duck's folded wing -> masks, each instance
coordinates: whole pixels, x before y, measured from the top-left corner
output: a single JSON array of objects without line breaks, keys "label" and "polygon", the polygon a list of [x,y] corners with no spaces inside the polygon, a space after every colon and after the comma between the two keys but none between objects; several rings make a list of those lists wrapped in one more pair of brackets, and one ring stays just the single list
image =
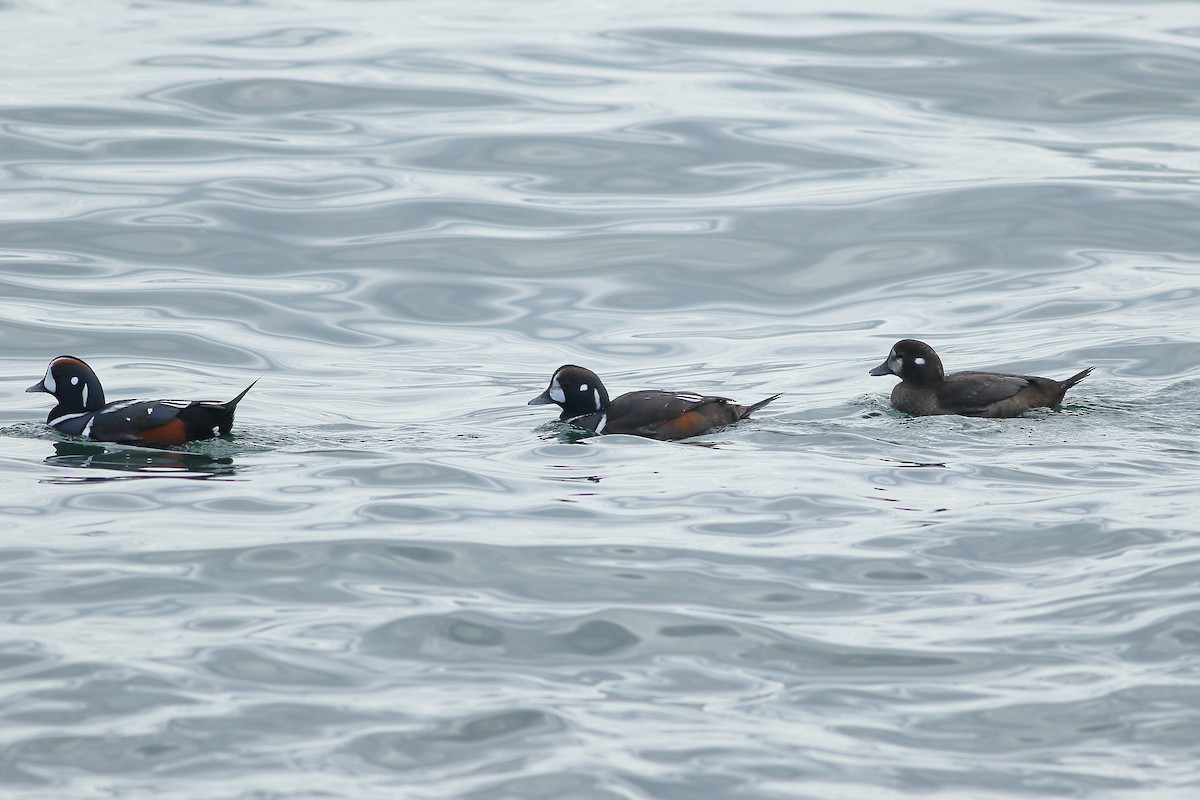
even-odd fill
[{"label": "duck's folded wing", "polygon": [[622,395],[611,402],[607,409],[607,432],[627,433],[658,438],[682,438],[702,432],[718,424],[726,424],[737,419],[737,412],[729,398],[702,395],[686,392],[640,391]]},{"label": "duck's folded wing", "polygon": [[95,439],[116,442],[157,442],[174,444],[184,425],[178,418],[181,411],[192,404],[185,401],[159,400],[127,400],[109,404],[96,413],[92,421],[89,433]]},{"label": "duck's folded wing", "polygon": [[[958,413],[982,412],[990,405],[1007,400],[1031,385],[1031,379],[1027,376],[991,373],[976,373],[966,372],[949,375],[937,388],[938,401],[945,407],[958,409]],[[972,379],[980,375],[987,375],[987,380]]]}]

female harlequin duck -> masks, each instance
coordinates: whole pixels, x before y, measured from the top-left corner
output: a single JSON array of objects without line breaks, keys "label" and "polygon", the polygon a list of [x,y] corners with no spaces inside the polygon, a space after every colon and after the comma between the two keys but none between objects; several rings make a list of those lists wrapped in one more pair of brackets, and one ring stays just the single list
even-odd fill
[{"label": "female harlequin duck", "polygon": [[782,395],[776,394],[750,406],[737,405],[727,398],[652,390],[626,393],[610,401],[608,393],[598,376],[592,371],[573,365],[564,365],[556,370],[546,391],[529,401],[528,405],[558,404],[562,409],[560,420],[599,434],[630,434],[661,440],[675,440],[702,434],[745,418]]},{"label": "female harlequin duck", "polygon": [[916,416],[953,414],[981,417],[1013,417],[1030,408],[1059,406],[1067,391],[1091,373],[1094,367],[1090,367],[1062,381],[1042,377],[970,371],[944,375],[941,359],[929,345],[913,339],[904,339],[894,345],[886,361],[868,373],[873,376],[896,375],[902,379],[891,392],[891,405],[898,410]]},{"label": "female harlequin duck", "polygon": [[168,446],[227,434],[231,429],[237,404],[255,384],[253,383],[230,401],[124,400],[106,404],[102,387],[93,370],[79,358],[65,355],[51,361],[42,380],[28,388],[25,392],[45,392],[54,396],[58,403],[47,417],[47,425],[62,433],[86,437],[97,440],[148,446]]}]

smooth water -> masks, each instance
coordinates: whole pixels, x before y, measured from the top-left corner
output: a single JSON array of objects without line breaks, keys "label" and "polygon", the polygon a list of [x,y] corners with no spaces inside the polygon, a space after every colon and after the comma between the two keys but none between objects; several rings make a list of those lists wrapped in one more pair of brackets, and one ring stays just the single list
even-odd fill
[{"label": "smooth water", "polygon": [[[0,493],[0,784],[6,797],[613,799],[1195,797],[1200,788],[1200,488],[1199,406],[1200,18],[1193,3],[1102,2],[930,3],[886,7],[876,2],[244,2],[2,3],[4,73],[0,98]],[[67,440],[43,428],[49,397],[21,394],[60,352],[89,359],[111,397],[229,398],[257,377],[231,438],[164,452]],[[687,443],[662,443],[619,436],[577,441],[529,400],[565,361],[596,369],[615,393],[646,387],[695,390],[749,400],[786,393],[754,420]],[[951,369],[994,368],[1060,377],[1097,365],[1062,408],[1008,420],[906,418],[887,407],[892,381],[865,374],[907,335],[933,343]]]}]

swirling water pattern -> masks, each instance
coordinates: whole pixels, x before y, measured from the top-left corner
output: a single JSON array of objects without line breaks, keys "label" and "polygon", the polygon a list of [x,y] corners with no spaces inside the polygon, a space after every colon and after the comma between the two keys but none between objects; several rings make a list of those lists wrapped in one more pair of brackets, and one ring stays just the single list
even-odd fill
[{"label": "swirling water pattern", "polygon": [[[7,69],[0,105],[0,333],[4,346],[0,463],[3,745],[0,778],[6,796],[229,798],[840,798],[1195,797],[1200,750],[1200,595],[1196,186],[1200,26],[1185,4],[1014,2],[998,13],[960,0],[883,13],[877,3],[660,3],[106,2],[58,7],[18,0],[0,5]],[[257,376],[232,438],[164,452],[68,441],[42,428],[47,397],[20,393],[62,351],[90,359],[113,396],[231,397]],[[745,401],[786,393],[755,420],[690,443],[573,438],[526,403],[563,361],[594,367],[615,391],[658,386],[728,394]],[[897,337],[928,339],[952,368],[987,367],[1061,376],[1098,365],[1062,408],[1012,420],[906,419],[886,406],[891,381],[866,377]]]}]

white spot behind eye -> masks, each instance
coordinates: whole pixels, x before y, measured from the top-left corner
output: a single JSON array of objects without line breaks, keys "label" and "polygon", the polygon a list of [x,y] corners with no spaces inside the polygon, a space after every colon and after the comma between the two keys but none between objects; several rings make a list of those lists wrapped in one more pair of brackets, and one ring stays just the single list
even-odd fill
[{"label": "white spot behind eye", "polygon": [[589,388],[587,384],[585,383],[584,383],[580,385],[579,390],[582,392],[586,392]]},{"label": "white spot behind eye", "polygon": [[913,360],[914,365],[922,366],[926,363],[925,359],[921,357],[918,357]]},{"label": "white spot behind eye", "polygon": [[71,381],[71,385],[73,386],[78,385],[79,381],[79,380],[78,376],[72,376]]}]

